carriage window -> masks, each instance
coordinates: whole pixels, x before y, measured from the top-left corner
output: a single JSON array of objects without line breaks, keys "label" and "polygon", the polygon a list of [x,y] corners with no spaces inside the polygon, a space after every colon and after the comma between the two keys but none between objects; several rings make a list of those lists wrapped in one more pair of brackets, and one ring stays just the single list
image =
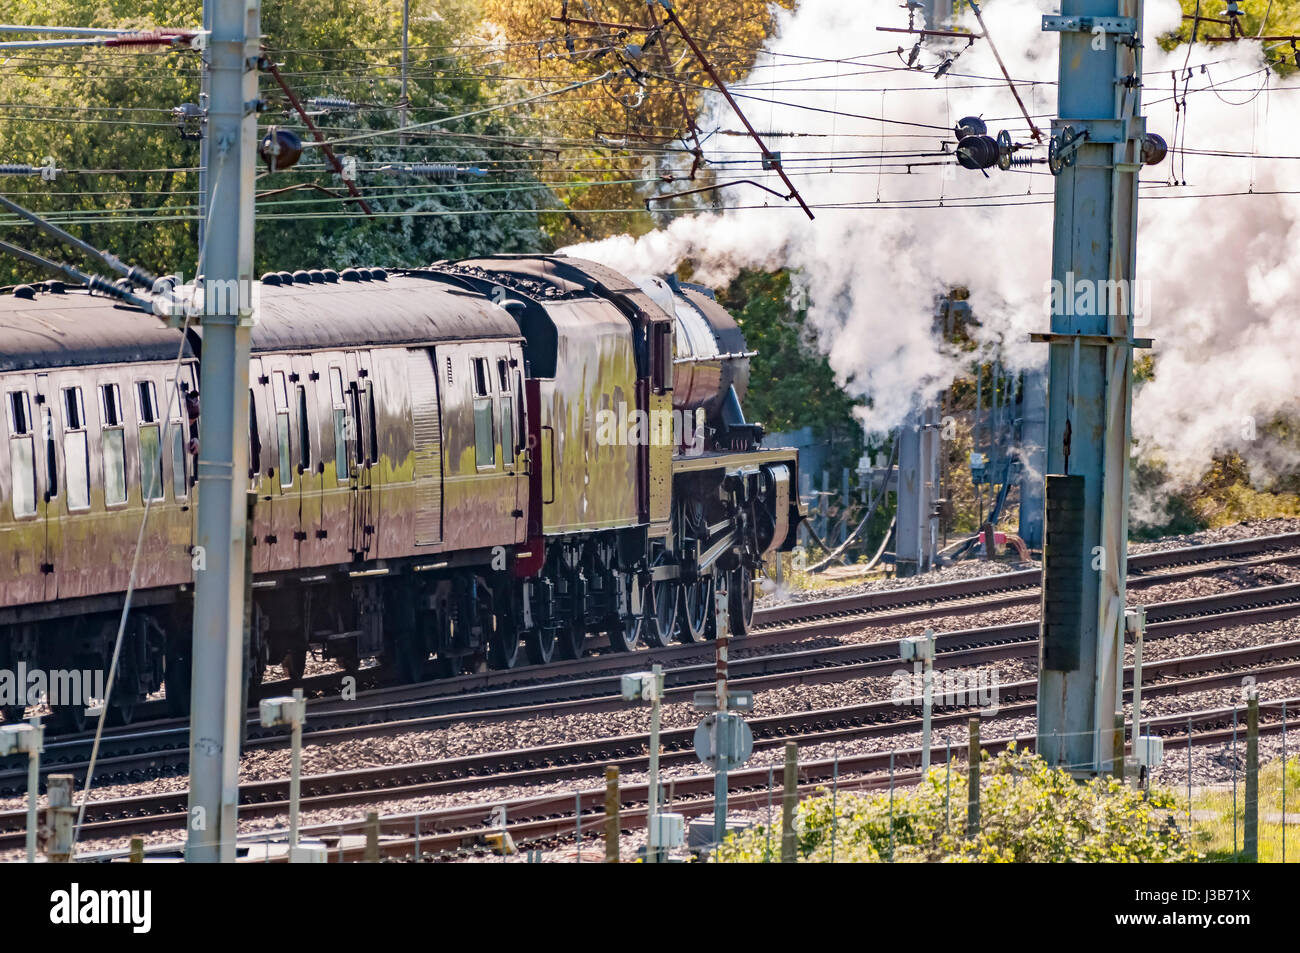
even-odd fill
[{"label": "carriage window", "polygon": [[657,393],[661,393],[673,387],[673,327],[671,323],[659,323],[652,326],[653,345],[652,360],[652,386]]},{"label": "carriage window", "polygon": [[497,361],[499,387],[501,392],[500,429],[503,456],[507,462],[512,462],[518,450],[517,446],[512,443],[514,436],[514,406],[511,398],[509,366],[508,361],[504,360]]},{"label": "carriage window", "polygon": [[473,409],[475,428],[475,450],[476,466],[480,469],[496,467],[495,442],[493,412],[493,400],[489,392],[490,381],[487,360],[483,358],[472,358]]},{"label": "carriage window", "polygon": [[14,518],[34,517],[36,511],[36,488],[33,440],[28,393],[21,391],[8,394],[10,462],[13,481],[12,504]]},{"label": "carriage window", "polygon": [[347,459],[347,440],[350,429],[343,387],[341,369],[332,365],[329,370],[330,380],[331,401],[333,412],[335,451],[336,481],[340,484],[348,481],[350,477]]},{"label": "carriage window", "polygon": [[158,500],[164,498],[162,478],[162,458],[155,384],[151,381],[138,381],[136,385],[137,403],[140,424],[139,432],[140,471],[142,500]]},{"label": "carriage window", "polygon": [[62,390],[65,425],[63,441],[67,486],[67,506],[69,511],[87,509],[90,504],[90,482],[87,433],[81,387],[69,387]]},{"label": "carriage window", "polygon": [[46,450],[47,493],[46,501],[58,496],[58,468],[54,434],[54,428],[52,410],[47,406],[43,406],[43,432],[45,436]]},{"label": "carriage window", "polygon": [[250,478],[256,480],[261,475],[261,452],[260,433],[258,427],[256,405],[252,389],[250,389],[249,398],[249,442]]},{"label": "carriage window", "polygon": [[119,389],[117,384],[107,384],[99,386],[102,431],[101,444],[103,461],[105,504],[111,506],[123,504],[127,499],[125,465],[124,433]]},{"label": "carriage window", "polygon": [[299,424],[300,450],[300,466],[304,472],[309,471],[311,466],[310,441],[309,437],[310,429],[306,391],[305,386],[299,385],[297,389]]},{"label": "carriage window", "polygon": [[292,456],[290,440],[290,422],[287,386],[285,375],[282,371],[273,371],[273,389],[279,450],[280,485],[283,489],[292,486],[293,482]]},{"label": "carriage window", "polygon": [[367,416],[369,427],[369,461],[372,465],[378,463],[379,456],[377,438],[376,413],[373,382],[364,389],[365,397],[365,405],[367,409]]},{"label": "carriage window", "polygon": [[140,423],[152,423],[158,420],[156,389],[153,381],[139,381],[136,385]]},{"label": "carriage window", "polygon": [[[168,429],[171,437],[173,481],[173,498],[178,501],[184,499],[188,493],[188,482],[185,427],[180,386],[170,381],[167,386],[172,395],[171,420]],[[253,436],[250,429],[250,441]]]}]

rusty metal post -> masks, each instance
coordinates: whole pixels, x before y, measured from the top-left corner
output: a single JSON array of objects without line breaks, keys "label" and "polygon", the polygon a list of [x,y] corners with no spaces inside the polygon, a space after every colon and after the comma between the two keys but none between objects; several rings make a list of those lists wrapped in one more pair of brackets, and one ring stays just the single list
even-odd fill
[{"label": "rusty metal post", "polygon": [[798,766],[797,743],[787,742],[785,748],[784,783],[782,811],[783,828],[781,846],[781,863],[796,863],[796,835],[794,821],[796,808],[798,801]]},{"label": "rusty metal post", "polygon": [[366,839],[364,861],[368,863],[379,863],[379,835],[380,829],[379,816],[376,811],[367,812],[365,824],[365,835]]},{"label": "rusty metal post", "polygon": [[130,848],[129,863],[143,863],[144,857],[144,843],[142,837],[132,837],[130,843]]},{"label": "rusty metal post", "polygon": [[727,611],[727,595],[725,590],[717,589],[715,593],[715,642],[716,656],[715,663],[717,715],[714,720],[715,737],[714,742],[715,772],[714,799],[714,844],[719,847],[726,835],[727,801],[729,784],[728,775],[730,764],[727,747],[731,742],[731,724],[725,717],[728,710],[728,656],[729,622]]},{"label": "rusty metal post", "polygon": [[[1247,861],[1258,862],[1258,823],[1259,777],[1258,737],[1259,727],[1259,703],[1257,693],[1251,690],[1247,704],[1247,733],[1243,847]],[[1282,776],[1285,784],[1285,769]]]},{"label": "rusty metal post", "polygon": [[620,813],[619,770],[618,766],[610,765],[605,770],[606,785],[605,804],[605,842],[607,863],[618,863],[620,859]]},{"label": "rusty metal post", "polygon": [[73,776],[69,774],[49,775],[47,789],[47,825],[49,837],[47,855],[50,863],[71,863],[73,848],[73,836],[76,811],[72,804]]},{"label": "rusty metal post", "polygon": [[968,768],[968,803],[967,836],[975,836],[980,831],[980,761],[981,757],[980,734],[980,723],[978,718],[970,718],[969,723]]}]

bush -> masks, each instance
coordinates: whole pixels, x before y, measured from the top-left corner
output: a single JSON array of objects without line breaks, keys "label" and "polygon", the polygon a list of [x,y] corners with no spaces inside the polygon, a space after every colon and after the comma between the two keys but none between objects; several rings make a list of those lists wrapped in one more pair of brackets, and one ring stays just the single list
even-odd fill
[{"label": "bush", "polygon": [[[800,802],[795,818],[799,862],[909,862],[1186,862],[1200,859],[1172,815],[1173,798],[1155,791],[1149,797],[1108,776],[1079,783],[1064,769],[1052,768],[1031,752],[1012,748],[987,763],[981,794],[981,829],[975,837],[965,837],[966,775],[953,771],[950,802],[944,768],[933,769],[921,785],[895,791],[891,809],[889,792],[866,794],[841,793],[835,798],[826,792]],[[763,862],[780,860],[781,831],[779,820],[770,832],[763,826],[729,835],[718,852],[718,862]]]}]

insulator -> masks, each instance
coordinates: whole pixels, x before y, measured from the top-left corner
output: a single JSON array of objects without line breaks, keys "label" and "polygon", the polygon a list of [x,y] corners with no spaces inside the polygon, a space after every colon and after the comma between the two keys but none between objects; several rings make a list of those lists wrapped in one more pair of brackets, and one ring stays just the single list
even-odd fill
[{"label": "insulator", "polygon": [[406,174],[423,176],[443,180],[449,180],[461,175],[486,176],[486,170],[476,167],[461,167],[451,164],[429,163],[414,163],[403,165],[390,165],[382,167],[379,171],[390,174]]},{"label": "insulator", "polygon": [[311,283],[311,279],[309,273],[305,270],[299,270],[292,273],[293,280],[297,284],[301,284],[305,285]]},{"label": "insulator", "polygon": [[290,130],[271,128],[263,138],[259,146],[259,155],[271,171],[285,170],[297,164],[303,151],[301,139]]},{"label": "insulator", "polygon": [[954,127],[955,136],[959,142],[967,137],[976,136],[983,136],[987,134],[987,126],[980,117],[968,116],[959,120]]},{"label": "insulator", "polygon": [[31,165],[21,164],[0,164],[0,175],[32,175],[39,174],[40,169]]},{"label": "insulator", "polygon": [[281,282],[280,275],[276,272],[267,272],[261,276],[261,283],[270,286],[280,286]]},{"label": "insulator", "polygon": [[307,104],[317,109],[340,111],[354,111],[359,107],[356,103],[346,99],[331,97],[312,97],[307,100]]},{"label": "insulator", "polygon": [[287,286],[294,284],[294,278],[292,273],[288,271],[282,271],[278,273],[282,285]]},{"label": "insulator", "polygon": [[325,274],[318,269],[312,269],[307,272],[312,283],[322,284],[326,282]]},{"label": "insulator", "polygon": [[1144,164],[1151,165],[1159,164],[1167,155],[1168,149],[1166,141],[1160,135],[1153,133],[1146,133],[1143,139],[1141,153],[1141,157]]},{"label": "insulator", "polygon": [[999,154],[997,143],[993,138],[986,135],[973,135],[961,138],[956,151],[956,156],[960,165],[965,168],[975,170],[982,170],[990,168],[998,162]]},{"label": "insulator", "polygon": [[336,283],[340,280],[337,272],[332,269],[323,269],[322,273],[327,283]]},{"label": "insulator", "polygon": [[338,276],[341,281],[348,282],[358,282],[362,280],[358,271],[353,268],[345,268]]},{"label": "insulator", "polygon": [[1008,131],[1004,129],[1000,131],[996,139],[998,150],[997,166],[1000,170],[1005,171],[1009,170],[1014,161],[1013,156],[1014,148]]},{"label": "insulator", "polygon": [[12,290],[12,295],[18,298],[28,300],[34,300],[36,293],[35,288],[30,285],[16,285]]}]

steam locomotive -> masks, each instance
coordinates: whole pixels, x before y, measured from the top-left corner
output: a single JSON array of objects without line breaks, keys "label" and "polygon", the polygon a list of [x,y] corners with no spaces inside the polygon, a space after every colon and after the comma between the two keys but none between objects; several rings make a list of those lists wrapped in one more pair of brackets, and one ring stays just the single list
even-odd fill
[{"label": "steam locomotive", "polygon": [[[253,686],[272,663],[301,680],[309,652],[354,671],[374,658],[403,681],[582,656],[590,638],[603,635],[616,651],[713,637],[716,593],[726,591],[724,618],[735,635],[751,626],[755,571],[766,555],[793,547],[799,514],[795,451],[761,448],[762,429],[742,413],[751,355],[734,320],[704,288],[657,278],[638,283],[593,262],[557,256],[500,256],[407,270],[357,269],[268,273],[261,279],[250,366],[248,467],[251,585],[246,667]],[[0,294],[0,387],[8,433],[0,459],[0,669],[108,669],[146,502],[150,505],[110,713],[129,723],[141,701],[164,685],[173,711],[187,710],[193,585],[204,560],[194,544],[201,328],[182,332],[137,309],[54,281]],[[71,704],[54,712],[65,727],[79,728],[85,709]],[[9,704],[4,720],[22,717],[22,705]]]}]

